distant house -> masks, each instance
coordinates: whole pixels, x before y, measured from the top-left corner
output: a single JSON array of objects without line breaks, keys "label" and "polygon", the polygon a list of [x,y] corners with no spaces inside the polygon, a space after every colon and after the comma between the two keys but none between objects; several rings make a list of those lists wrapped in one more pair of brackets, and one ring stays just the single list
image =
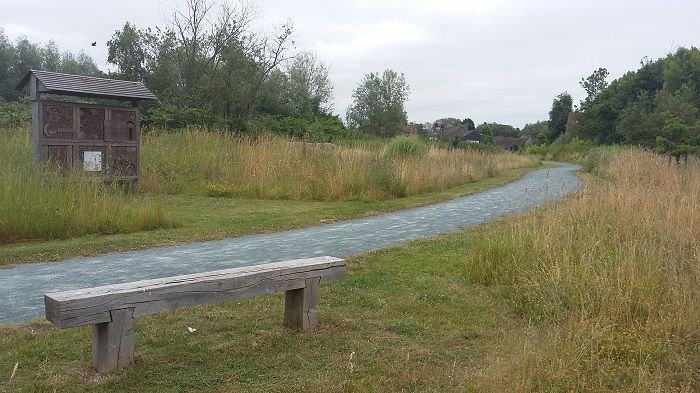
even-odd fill
[{"label": "distant house", "polygon": [[448,126],[440,130],[440,135],[442,139],[450,141],[456,141],[454,140],[479,143],[483,140],[482,135],[475,130],[468,130],[466,126],[458,125],[460,126],[455,125],[451,126]]},{"label": "distant house", "polygon": [[414,124],[410,124],[405,127],[404,131],[404,135],[408,137],[417,137],[419,132],[419,129],[417,125]]},{"label": "distant house", "polygon": [[474,143],[480,143],[483,141],[483,137],[478,131],[474,130],[472,130],[461,138],[459,138],[463,141]]},{"label": "distant house", "polygon": [[438,131],[438,135],[443,139],[448,140],[459,139],[468,133],[467,129],[463,126],[452,125],[448,126],[445,126]]},{"label": "distant house", "polygon": [[498,146],[504,149],[509,150],[517,150],[523,147],[526,143],[528,139],[527,137],[517,137],[519,138],[511,137],[506,137],[498,136],[494,138],[494,143]]}]

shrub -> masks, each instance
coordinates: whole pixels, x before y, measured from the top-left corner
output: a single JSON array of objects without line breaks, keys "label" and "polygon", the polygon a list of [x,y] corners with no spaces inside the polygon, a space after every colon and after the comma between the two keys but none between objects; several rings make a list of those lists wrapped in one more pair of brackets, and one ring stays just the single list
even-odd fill
[{"label": "shrub", "polygon": [[548,146],[544,145],[531,145],[526,148],[524,152],[525,154],[536,155],[543,155],[543,156],[549,153],[549,150]]},{"label": "shrub", "polygon": [[248,132],[255,134],[259,134],[270,132],[278,135],[302,139],[311,142],[336,142],[344,140],[351,136],[338,117],[334,116],[323,116],[301,117],[278,116],[260,113],[253,116],[246,121],[245,127]]},{"label": "shrub", "polygon": [[212,113],[201,108],[165,104],[163,105],[148,105],[142,110],[141,119],[142,126],[151,126],[166,129],[178,129],[186,127],[198,127],[212,129],[217,129],[224,128],[231,129],[234,125],[231,121],[215,116]]},{"label": "shrub", "polygon": [[29,102],[25,100],[8,102],[4,101],[0,98],[0,129],[6,129],[23,128],[31,125],[31,107]]},{"label": "shrub", "polygon": [[427,152],[428,148],[427,144],[419,138],[402,136],[391,139],[385,149],[384,154],[389,157],[401,157],[422,156]]}]

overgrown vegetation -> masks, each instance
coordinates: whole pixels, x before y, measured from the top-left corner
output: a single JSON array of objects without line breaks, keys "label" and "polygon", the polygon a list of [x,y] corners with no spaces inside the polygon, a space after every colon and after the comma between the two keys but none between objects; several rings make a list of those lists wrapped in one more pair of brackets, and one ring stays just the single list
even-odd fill
[{"label": "overgrown vegetation", "polygon": [[90,369],[89,328],[58,330],[43,322],[0,327],[0,374],[10,375],[18,362],[14,377],[0,382],[6,391],[185,391],[487,391],[576,391],[586,392],[639,391],[690,392],[700,390],[700,268],[700,208],[700,163],[694,159],[685,164],[643,151],[614,152],[598,150],[601,154],[590,159],[600,176],[588,176],[584,190],[559,202],[530,213],[455,234],[442,236],[350,258],[347,280],[323,287],[321,298],[321,329],[313,334],[298,334],[282,329],[283,295],[275,295],[218,305],[191,308],[138,319],[136,334],[136,365],[118,373],[100,377]]},{"label": "overgrown vegetation", "polygon": [[418,138],[404,137],[395,137],[387,145],[384,154],[391,157],[401,157],[420,156],[426,154],[429,147],[424,141]]},{"label": "overgrown vegetation", "polygon": [[[187,193],[262,199],[327,200],[379,200],[441,190],[460,184],[489,177],[508,169],[532,165],[534,159],[505,152],[491,153],[469,150],[454,150],[428,146],[416,139],[408,141],[404,138],[384,144],[350,146],[296,142],[268,135],[256,137],[237,136],[224,132],[210,132],[193,129],[173,132],[155,131],[144,137],[143,150],[141,191],[167,193]],[[421,150],[425,154],[405,154]]]},{"label": "overgrown vegetation", "polygon": [[12,131],[0,131],[0,202],[0,243],[7,243],[30,239],[51,239],[73,237],[89,234],[113,234],[169,227],[177,224],[166,213],[162,206],[155,204],[137,204],[117,185],[106,185],[101,178],[89,175],[78,169],[66,172],[48,166],[40,169],[34,165],[31,156],[29,130],[20,129]]},{"label": "overgrown vegetation", "polygon": [[0,96],[0,129],[8,129],[23,128],[29,126],[31,121],[31,107],[28,102],[20,101],[14,101],[6,102]]},{"label": "overgrown vegetation", "polygon": [[99,76],[103,74],[98,68],[93,59],[84,52],[74,53],[61,51],[53,41],[43,45],[29,41],[26,37],[20,37],[14,43],[9,40],[0,26],[0,99],[12,102],[22,97],[25,94],[14,89],[24,74],[31,69],[36,69],[92,76]]},{"label": "overgrown vegetation", "polygon": [[[315,144],[290,140],[269,134],[237,135],[224,131],[211,131],[191,129],[169,132],[163,130],[150,132],[142,138],[141,176],[135,191],[155,195],[159,193],[260,199],[377,201],[441,190],[499,174],[508,169],[535,165],[535,159],[507,153],[495,154],[423,147],[423,155],[384,154],[386,143],[382,141],[355,145]],[[2,204],[0,211],[0,243],[31,239],[50,239],[76,237],[88,234],[111,234],[166,227],[179,224],[166,213],[167,207],[157,203],[149,203],[119,186],[104,183],[101,178],[83,173],[78,169],[64,173],[46,168],[40,174],[32,163],[29,130],[23,128],[0,131],[0,162],[4,170],[0,173]]]},{"label": "overgrown vegetation", "polygon": [[294,132],[309,133],[311,138],[316,138],[328,119],[336,119],[334,127],[342,123],[332,113],[332,87],[328,74],[329,68],[311,52],[295,51],[293,41],[294,26],[290,23],[282,23],[271,31],[260,31],[250,27],[258,12],[252,3],[199,0],[193,0],[166,11],[164,26],[140,28],[128,22],[116,31],[107,43],[107,61],[117,67],[114,72],[105,73],[98,68],[93,60],[83,52],[76,54],[61,52],[53,41],[46,44],[32,42],[22,36],[12,43],[0,27],[0,99],[16,102],[24,93],[13,90],[21,77],[30,69],[139,81],[143,81],[159,98],[162,105],[145,105],[142,109],[142,124],[171,128],[195,126],[217,129],[247,130],[248,121],[257,115],[264,114],[279,118],[288,117],[315,124],[312,129],[296,128]]},{"label": "overgrown vegetation", "polygon": [[700,163],[696,158],[683,165],[644,151],[624,151],[595,156],[595,161],[610,164],[598,168],[601,177],[588,176],[585,190],[563,202],[493,227],[478,235],[463,264],[472,281],[491,288],[506,299],[516,313],[530,321],[531,328],[516,332],[494,351],[484,372],[486,391],[497,385],[501,390],[592,391],[697,391],[700,387],[700,307],[700,198]]}]

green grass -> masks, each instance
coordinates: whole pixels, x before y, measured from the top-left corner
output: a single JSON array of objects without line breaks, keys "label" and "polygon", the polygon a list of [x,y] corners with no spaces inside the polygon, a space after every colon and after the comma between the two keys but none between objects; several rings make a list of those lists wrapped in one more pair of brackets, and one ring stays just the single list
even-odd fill
[{"label": "green grass", "polygon": [[[469,283],[463,268],[462,256],[471,236],[464,233],[434,240],[414,242],[404,246],[351,258],[347,280],[322,287],[321,297],[321,329],[313,334],[299,334],[281,328],[284,298],[279,294],[218,305],[187,309],[137,319],[136,364],[127,370],[106,376],[96,375],[90,368],[90,328],[57,330],[44,322],[0,327],[0,375],[6,391],[28,392],[115,391],[319,391],[469,391],[477,376],[473,371],[490,347],[490,342],[499,339],[501,330],[518,324],[505,315],[507,309],[494,297]],[[7,381],[16,362],[19,367],[13,381]],[[187,331],[188,325],[196,328],[194,335]]]},{"label": "green grass", "polygon": [[104,234],[125,233],[176,226],[177,222],[170,217],[162,205],[148,201],[133,204],[133,198],[118,186],[104,183],[99,177],[89,175],[79,170],[62,171],[49,166],[40,168],[32,163],[27,132],[5,133],[0,129],[0,244],[16,242],[29,239],[46,239],[74,237],[89,234]]},{"label": "green grass", "polygon": [[423,140],[413,137],[400,136],[395,138],[394,138],[388,143],[384,152],[385,156],[405,157],[426,155],[429,147]]},{"label": "green grass", "polygon": [[186,195],[148,194],[135,197],[138,204],[155,204],[166,206],[173,219],[181,224],[177,227],[121,234],[81,236],[67,239],[26,242],[0,245],[0,266],[9,266],[20,263],[59,260],[71,257],[96,255],[101,253],[137,249],[196,241],[218,239],[249,234],[269,232],[321,224],[338,220],[377,214],[451,199],[504,184],[519,178],[531,168],[506,170],[498,176],[465,184],[442,191],[375,202],[349,201],[296,201],[236,199]]},{"label": "green grass", "polygon": [[[688,164],[676,164],[647,152],[625,151],[597,171],[600,177],[587,176],[584,190],[557,203],[532,212],[460,232],[349,258],[348,279],[323,287],[321,295],[321,329],[313,334],[300,334],[282,329],[283,296],[279,294],[224,304],[186,309],[137,319],[136,364],[115,374],[98,375],[90,369],[90,328],[57,330],[45,322],[0,326],[0,391],[224,391],[399,392],[403,391],[484,392],[609,392],[630,391],[700,392],[700,205],[700,161],[691,158]],[[186,330],[190,326],[198,329],[193,335]],[[9,379],[16,363],[18,371]]]}]

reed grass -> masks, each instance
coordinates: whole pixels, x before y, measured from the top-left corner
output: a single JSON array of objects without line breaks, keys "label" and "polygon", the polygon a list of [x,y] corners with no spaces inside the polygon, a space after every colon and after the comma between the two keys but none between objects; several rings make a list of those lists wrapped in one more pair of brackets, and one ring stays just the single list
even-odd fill
[{"label": "reed grass", "polygon": [[248,137],[222,132],[213,132],[192,129],[176,132],[154,131],[144,137],[141,190],[146,192],[187,193],[260,199],[322,200],[357,200],[374,201],[442,190],[461,184],[493,176],[507,169],[529,166],[536,162],[531,158],[506,152],[492,154],[475,151],[446,149],[431,147],[423,154],[402,155],[384,154],[388,144],[344,146],[296,142],[273,136]]},{"label": "reed grass", "polygon": [[482,389],[504,391],[700,391],[700,162],[696,158],[682,164],[645,151],[614,151],[614,159],[598,159],[609,164],[599,170],[600,177],[589,176],[584,190],[566,201],[493,227],[480,236],[466,258],[465,268],[474,282],[494,288],[508,300],[515,312],[530,320],[531,328],[513,333],[491,356]]}]

